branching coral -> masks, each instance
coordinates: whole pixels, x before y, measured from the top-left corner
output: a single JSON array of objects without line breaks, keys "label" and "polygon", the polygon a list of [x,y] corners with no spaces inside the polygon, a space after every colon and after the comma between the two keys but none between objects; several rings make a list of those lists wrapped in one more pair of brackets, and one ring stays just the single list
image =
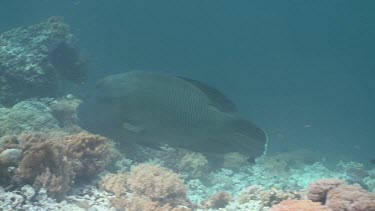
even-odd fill
[{"label": "branching coral", "polygon": [[[33,184],[37,187],[41,187],[46,188],[51,196],[60,200],[68,190],[74,176],[70,164],[64,157],[64,152],[63,145],[59,143],[55,143],[37,135],[24,134],[24,154],[17,170],[17,173],[14,178],[16,182],[23,183]],[[37,142],[39,143],[32,143]]]},{"label": "branching coral", "polygon": [[16,173],[14,180],[19,183],[23,183],[34,184],[35,187],[44,188],[48,190],[49,195],[58,199],[62,199],[72,183],[85,180],[94,176],[100,172],[106,166],[111,150],[111,145],[108,139],[103,137],[87,133],[80,133],[72,135],[40,134],[33,134],[27,133],[19,136],[23,152],[23,156]]},{"label": "branching coral", "polygon": [[313,202],[309,200],[286,200],[284,201],[283,201],[277,205],[272,207],[270,210],[271,211],[328,211],[330,210],[317,202]]},{"label": "branching coral", "polygon": [[64,155],[67,156],[73,168],[77,178],[81,178],[85,179],[90,178],[94,176],[104,169],[110,158],[111,152],[115,153],[115,151],[107,138],[97,135],[91,134],[86,132],[82,132],[72,135],[66,136],[61,140],[64,144]]}]

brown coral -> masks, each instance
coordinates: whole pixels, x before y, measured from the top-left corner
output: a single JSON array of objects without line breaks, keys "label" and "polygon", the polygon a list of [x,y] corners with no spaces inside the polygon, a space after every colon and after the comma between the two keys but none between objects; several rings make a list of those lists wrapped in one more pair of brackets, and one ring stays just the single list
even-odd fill
[{"label": "brown coral", "polygon": [[19,136],[21,147],[23,151],[23,156],[21,160],[14,179],[17,183],[24,183],[33,184],[35,187],[46,188],[49,195],[61,200],[69,189],[71,184],[77,181],[82,181],[92,177],[104,169],[111,151],[111,145],[108,139],[103,137],[87,133],[80,133],[72,135],[65,135],[53,133],[49,134],[41,134],[25,133]]},{"label": "brown coral", "polygon": [[325,202],[328,191],[340,185],[346,183],[342,180],[341,180],[333,178],[326,178],[328,179],[324,179],[318,180],[310,184],[309,183],[308,189],[307,198],[312,201],[317,202],[321,202],[319,203],[325,204]]},{"label": "brown coral", "polygon": [[167,204],[168,203],[174,206],[187,203],[186,194],[186,188],[184,184],[183,180],[180,179],[178,175],[162,167],[145,164],[141,164],[134,168],[131,172],[128,181],[129,188],[130,188],[134,195],[147,197],[154,201],[157,201],[163,204]]},{"label": "brown coral", "polygon": [[65,136],[62,141],[65,147],[64,148],[65,154],[69,159],[73,167],[77,177],[80,178],[86,179],[96,175],[98,173],[103,170],[105,166],[108,162],[110,158],[111,152],[115,153],[112,146],[107,138],[97,135],[92,134],[85,132],[81,132],[73,135]]},{"label": "brown coral", "polygon": [[68,190],[73,178],[73,172],[71,167],[64,157],[63,145],[49,141],[43,137],[29,134],[24,135],[25,139],[24,148],[24,154],[16,173],[14,180],[20,183],[24,183],[33,184],[37,187],[42,187],[47,189],[50,196],[61,199]]},{"label": "brown coral", "polygon": [[290,200],[301,199],[303,193],[300,191],[287,190],[287,191],[280,190],[275,188],[267,189],[261,186],[255,185],[248,187],[241,192],[238,200],[240,204],[243,204],[253,200],[261,201],[260,205],[262,207],[260,208],[269,207],[279,203],[284,200]]},{"label": "brown coral", "polygon": [[178,175],[162,167],[145,164],[140,164],[132,169],[130,173],[110,174],[106,175],[100,182],[100,187],[108,191],[115,193],[115,197],[111,199],[112,205],[119,210],[144,210],[167,211],[186,211],[191,209],[185,207],[191,205],[186,196],[186,188],[183,181],[179,177]]},{"label": "brown coral", "polygon": [[110,173],[104,176],[99,183],[99,186],[103,189],[110,192],[114,193],[116,197],[121,197],[119,196],[125,195],[128,190],[127,184],[128,174],[124,173],[114,174]]},{"label": "brown coral", "polygon": [[327,201],[326,205],[334,211],[375,211],[375,194],[367,191],[363,189],[358,185],[341,185],[329,191],[327,195]]},{"label": "brown coral", "polygon": [[328,211],[330,210],[317,202],[313,202],[309,200],[286,200],[274,206],[269,210],[272,211]]},{"label": "brown coral", "polygon": [[198,178],[202,176],[206,171],[208,167],[208,161],[206,157],[201,153],[195,152],[187,152],[179,159],[178,164],[178,168],[179,170],[188,172],[190,177],[194,178]]}]

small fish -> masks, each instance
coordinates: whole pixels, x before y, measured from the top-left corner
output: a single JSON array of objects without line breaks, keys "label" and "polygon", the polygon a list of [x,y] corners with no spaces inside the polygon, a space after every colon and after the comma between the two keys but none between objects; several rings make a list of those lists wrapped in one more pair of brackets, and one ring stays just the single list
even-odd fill
[{"label": "small fish", "polygon": [[368,161],[372,164],[375,164],[375,159],[371,159]]},{"label": "small fish", "polygon": [[148,146],[163,145],[168,145],[205,153],[217,153],[238,152],[253,159],[263,154],[266,150],[267,134],[258,126],[239,116],[235,104],[216,89],[198,81],[187,78],[152,72],[142,72],[137,71],[108,76],[98,82],[92,96],[83,102],[77,109],[76,114],[82,127],[91,132],[101,134],[115,139],[121,142],[131,142]]}]

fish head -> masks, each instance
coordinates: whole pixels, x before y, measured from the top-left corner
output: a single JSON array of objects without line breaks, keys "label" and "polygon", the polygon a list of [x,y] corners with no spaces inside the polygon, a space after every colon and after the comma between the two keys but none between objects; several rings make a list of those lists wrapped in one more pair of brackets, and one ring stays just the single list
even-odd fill
[{"label": "fish head", "polygon": [[114,132],[118,130],[121,126],[121,119],[119,118],[119,114],[118,109],[114,106],[113,101],[109,98],[102,98],[97,96],[93,96],[83,102],[77,107],[76,112],[76,118],[78,123],[82,128],[91,132],[104,135],[109,137],[113,137]]},{"label": "fish head", "polygon": [[245,119],[237,117],[234,117],[232,123],[231,122],[232,127],[231,132],[227,134],[228,144],[229,142],[233,149],[234,150],[246,156],[251,160],[256,160],[254,159],[265,154],[267,150],[268,140],[268,136],[266,132],[262,129],[256,125],[249,121]]}]

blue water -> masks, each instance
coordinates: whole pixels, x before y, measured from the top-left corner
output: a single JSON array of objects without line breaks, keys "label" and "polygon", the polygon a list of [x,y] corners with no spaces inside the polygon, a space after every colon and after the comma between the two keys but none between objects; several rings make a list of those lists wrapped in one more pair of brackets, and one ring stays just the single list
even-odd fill
[{"label": "blue water", "polygon": [[370,0],[356,1],[345,0],[317,1],[254,1],[192,0],[188,1],[98,0],[64,1],[42,0],[1,0],[0,13],[0,32],[16,27],[36,24],[56,15],[64,17],[90,58],[89,86],[97,79],[106,75],[137,69],[142,70],[161,71],[188,76],[216,87],[231,98],[248,118],[262,126],[270,135],[270,153],[283,152],[303,148],[313,151],[317,156],[335,162],[339,159],[361,161],[366,161],[375,157],[375,57],[375,2]]}]

